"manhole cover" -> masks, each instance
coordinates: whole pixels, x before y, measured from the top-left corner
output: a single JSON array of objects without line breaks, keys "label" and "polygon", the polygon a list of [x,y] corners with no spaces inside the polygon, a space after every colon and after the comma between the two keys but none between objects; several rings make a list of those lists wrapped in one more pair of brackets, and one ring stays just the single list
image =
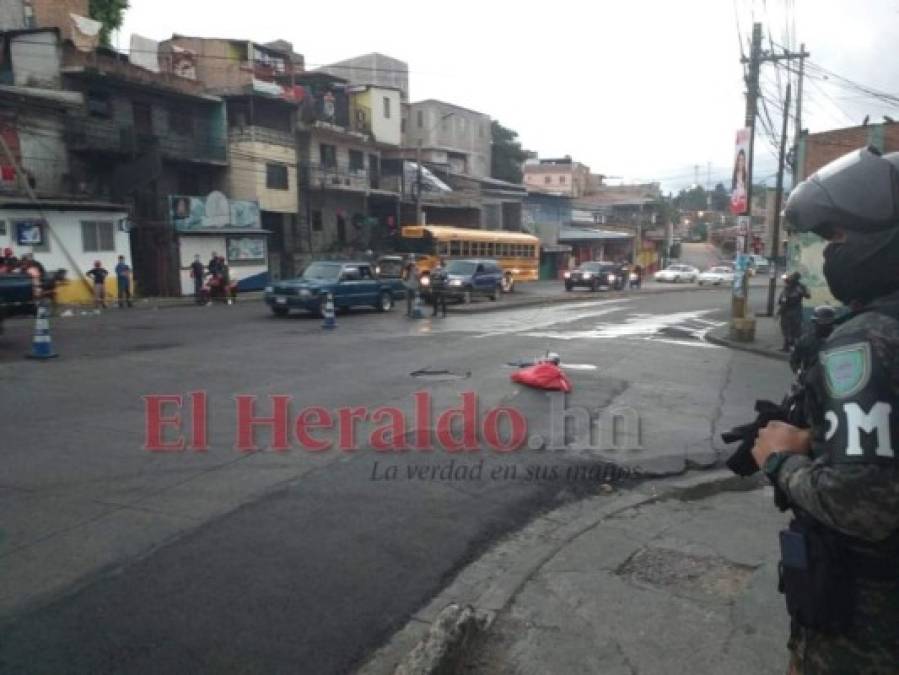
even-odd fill
[{"label": "manhole cover", "polygon": [[431,369],[422,369],[409,373],[412,377],[429,381],[449,381],[466,379],[470,377],[470,372],[460,373],[447,370]]},{"label": "manhole cover", "polygon": [[664,548],[648,547],[638,551],[618,568],[617,574],[633,582],[677,590],[698,592],[726,599],[734,598],[745,588],[753,572],[753,567],[734,563],[718,556],[701,556]]}]

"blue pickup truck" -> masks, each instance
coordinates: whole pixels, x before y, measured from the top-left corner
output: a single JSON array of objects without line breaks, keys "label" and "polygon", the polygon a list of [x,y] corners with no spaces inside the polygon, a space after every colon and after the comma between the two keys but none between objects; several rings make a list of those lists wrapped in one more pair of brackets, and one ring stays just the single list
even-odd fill
[{"label": "blue pickup truck", "polygon": [[17,315],[34,315],[36,306],[34,282],[30,276],[23,274],[0,274],[0,333],[3,329],[3,321],[5,317]]},{"label": "blue pickup truck", "polygon": [[264,300],[275,315],[283,316],[293,309],[322,314],[326,294],[332,294],[336,308],[345,309],[358,306],[374,307],[380,311],[391,311],[397,299],[403,297],[405,291],[402,282],[397,279],[382,279],[375,272],[372,265],[366,262],[344,262],[318,261],[310,264],[299,278],[279,281],[265,288]]}]

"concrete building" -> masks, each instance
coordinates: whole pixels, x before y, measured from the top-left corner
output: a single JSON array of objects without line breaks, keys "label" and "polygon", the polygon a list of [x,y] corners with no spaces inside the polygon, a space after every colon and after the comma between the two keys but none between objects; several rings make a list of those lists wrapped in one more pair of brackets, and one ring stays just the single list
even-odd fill
[{"label": "concrete building", "polygon": [[176,35],[159,45],[164,60],[195,54],[195,76],[208,93],[222,96],[226,103],[228,126],[228,149],[230,161],[223,193],[231,200],[256,202],[259,206],[261,227],[271,235],[266,244],[270,274],[277,279],[293,276],[297,270],[296,256],[302,249],[301,205],[297,154],[296,121],[304,90],[296,84],[296,76],[303,71],[303,56],[294,52],[292,44],[285,41],[262,44],[247,40],[191,37]]},{"label": "concrete building", "polygon": [[527,161],[523,169],[524,183],[528,190],[550,194],[578,198],[588,193],[591,188],[601,184],[601,176],[595,176],[591,178],[590,167],[575,161],[569,156],[561,158],[551,158]]},{"label": "concrete building", "polygon": [[491,138],[490,119],[488,115],[438,100],[430,99],[410,104],[407,109],[403,147],[403,157],[414,161],[417,151],[420,146],[422,159],[427,164],[445,167],[454,173],[480,177],[489,177],[491,166]]},{"label": "concrete building", "polygon": [[302,198],[307,226],[303,251],[306,256],[338,255],[378,248],[390,229],[399,222],[401,211],[401,178],[386,176],[382,162],[382,152],[396,149],[400,134],[400,94],[398,90],[372,86],[350,86],[347,80],[319,71],[298,75],[296,81],[303,90],[303,99],[297,125]]},{"label": "concrete building", "polygon": [[408,64],[398,59],[378,53],[371,53],[343,60],[323,67],[317,70],[342,79],[354,86],[358,85],[379,87],[399,91],[403,104],[409,101],[409,75]]}]

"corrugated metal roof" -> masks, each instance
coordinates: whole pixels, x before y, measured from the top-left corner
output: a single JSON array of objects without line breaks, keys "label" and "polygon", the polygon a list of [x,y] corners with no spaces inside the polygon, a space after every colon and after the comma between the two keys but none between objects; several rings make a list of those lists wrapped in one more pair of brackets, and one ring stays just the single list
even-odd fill
[{"label": "corrugated metal roof", "polygon": [[596,241],[605,240],[613,240],[632,239],[634,235],[615,231],[590,228],[561,228],[558,238],[559,242]]}]

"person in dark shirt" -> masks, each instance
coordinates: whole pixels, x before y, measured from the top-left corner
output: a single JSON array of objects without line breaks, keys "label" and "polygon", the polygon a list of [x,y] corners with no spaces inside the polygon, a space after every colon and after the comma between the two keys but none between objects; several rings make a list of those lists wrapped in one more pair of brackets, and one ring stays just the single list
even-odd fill
[{"label": "person in dark shirt", "polygon": [[431,292],[433,304],[433,316],[437,317],[439,307],[442,311],[442,315],[445,319],[447,315],[447,310],[446,293],[448,280],[444,260],[441,258],[434,269],[432,269],[430,274]]},{"label": "person in dark shirt", "polygon": [[221,273],[221,264],[222,258],[220,258],[216,252],[212,252],[211,257],[207,266],[209,274],[214,276]]},{"label": "person in dark shirt", "polygon": [[120,255],[115,270],[117,284],[118,300],[118,304],[120,308],[124,307],[126,302],[128,307],[132,307],[131,284],[131,270],[130,266],[126,264],[124,256]]},{"label": "person in dark shirt", "polygon": [[781,329],[784,341],[782,351],[790,352],[797,342],[801,334],[802,326],[802,311],[803,299],[809,298],[810,294],[805,285],[801,283],[801,276],[799,272],[795,272],[786,277],[785,286],[781,293],[778,301]]},{"label": "person in dark shirt", "polygon": [[196,254],[190,268],[190,273],[193,280],[195,300],[200,305],[203,301],[203,285],[205,270],[199,254]]},{"label": "person in dark shirt", "polygon": [[95,303],[98,308],[106,308],[106,303],[105,282],[108,272],[102,265],[101,261],[98,260],[94,262],[94,267],[87,271],[86,275],[92,279],[94,293]]}]

